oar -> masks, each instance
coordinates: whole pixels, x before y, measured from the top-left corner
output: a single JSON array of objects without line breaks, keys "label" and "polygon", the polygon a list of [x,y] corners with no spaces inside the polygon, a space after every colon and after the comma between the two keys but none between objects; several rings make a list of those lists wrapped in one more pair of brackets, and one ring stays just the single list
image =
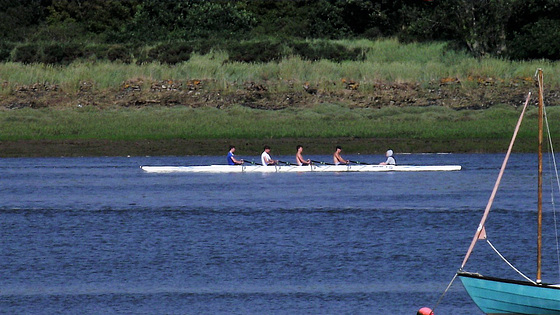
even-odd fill
[{"label": "oar", "polygon": [[369,165],[369,163],[361,162],[357,161],[349,160],[349,162],[357,164],[360,164]]},{"label": "oar", "polygon": [[258,162],[244,160],[244,161],[249,163],[253,165],[258,165],[262,166],[262,164],[260,163],[256,163]]},{"label": "oar", "polygon": [[323,162],[321,161],[311,160],[311,162],[318,164],[329,165],[335,165],[332,163]]},{"label": "oar", "polygon": [[278,160],[279,163],[282,163],[286,165],[292,165],[292,163],[284,161]]}]

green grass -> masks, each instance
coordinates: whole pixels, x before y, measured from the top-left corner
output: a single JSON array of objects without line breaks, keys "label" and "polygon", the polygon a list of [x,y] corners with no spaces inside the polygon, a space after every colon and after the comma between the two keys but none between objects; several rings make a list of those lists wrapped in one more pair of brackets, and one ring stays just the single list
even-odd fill
[{"label": "green grass", "polygon": [[[441,107],[418,108],[412,107],[399,108],[393,107],[378,109],[352,109],[332,103],[305,109],[288,109],[276,111],[266,111],[237,106],[233,106],[226,109],[204,108],[195,109],[182,107],[166,108],[161,107],[127,108],[106,110],[86,109],[25,109],[0,112],[0,140],[83,139],[131,140],[140,139],[234,139],[303,138],[326,138],[343,137],[431,139],[447,140],[479,138],[484,139],[509,139],[519,115],[519,110],[504,106],[498,106],[482,111],[458,111]],[[535,137],[536,112],[532,108],[527,114],[519,138]],[[560,120],[560,108],[549,108],[549,121]],[[551,130],[554,138],[560,136],[560,127]]]},{"label": "green grass", "polygon": [[359,40],[335,41],[350,48],[361,47],[366,53],[366,61],[350,61],[338,63],[324,60],[314,62],[303,60],[296,56],[286,58],[279,62],[252,64],[233,62],[226,62],[228,57],[227,53],[215,51],[203,56],[194,54],[189,61],[173,66],[156,63],[152,63],[139,65],[107,62],[77,62],[67,66],[51,66],[39,64],[0,63],[0,83],[7,82],[0,87],[0,92],[9,93],[18,85],[48,82],[69,90],[77,90],[81,81],[89,81],[94,83],[95,88],[104,89],[118,86],[126,80],[138,78],[149,80],[170,80],[205,79],[214,82],[216,88],[227,89],[238,83],[250,81],[265,81],[278,90],[285,89],[289,82],[310,82],[324,89],[343,78],[360,81],[363,86],[369,83],[381,81],[426,83],[449,77],[455,77],[466,83],[469,77],[491,77],[505,80],[532,77],[538,67],[544,68],[547,85],[555,87],[560,85],[560,63],[541,60],[521,62],[515,62],[493,58],[478,60],[463,52],[459,52],[448,49],[446,43],[421,44],[417,43],[403,44],[393,39],[375,41]]}]

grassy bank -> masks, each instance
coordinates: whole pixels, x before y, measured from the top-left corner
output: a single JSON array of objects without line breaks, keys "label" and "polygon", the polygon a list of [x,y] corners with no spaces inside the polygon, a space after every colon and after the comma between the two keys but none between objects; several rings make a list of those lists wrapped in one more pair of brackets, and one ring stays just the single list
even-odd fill
[{"label": "grassy bank", "polygon": [[[96,140],[103,140],[107,144],[139,141],[166,142],[181,139],[186,147],[198,143],[194,151],[203,154],[223,150],[230,143],[251,143],[249,151],[258,151],[263,144],[276,142],[282,147],[279,153],[290,153],[297,142],[305,141],[312,153],[329,153],[336,144],[347,144],[345,151],[351,153],[367,152],[372,150],[372,143],[376,142],[375,151],[390,146],[399,152],[431,152],[435,151],[458,152],[493,152],[505,150],[519,114],[519,109],[506,106],[497,106],[481,111],[468,110],[458,111],[441,107],[419,108],[415,107],[370,109],[352,109],[338,105],[327,104],[303,110],[288,109],[276,111],[260,110],[236,106],[225,109],[206,108],[196,109],[181,107],[168,108],[151,107],[108,110],[76,109],[25,109],[13,111],[0,111],[0,140],[8,142],[27,141],[79,141],[73,143],[85,143]],[[519,135],[519,140],[529,144],[517,147],[518,152],[535,150],[531,145],[536,136],[536,108],[530,108]],[[548,119],[552,122],[560,120],[560,108],[554,107],[548,110]],[[554,138],[560,138],[560,125],[550,130]],[[207,146],[201,145],[206,139],[213,145]],[[432,143],[442,144],[433,148]],[[293,139],[288,142],[281,139]]]},{"label": "grassy bank", "polygon": [[[165,139],[258,139],[281,138],[331,138],[336,137],[381,138],[440,139],[452,140],[478,138],[508,138],[511,134],[519,111],[512,107],[497,106],[484,111],[458,111],[440,107],[419,108],[415,107],[403,108],[388,107],[379,109],[352,109],[331,104],[326,104],[321,106],[300,110],[287,109],[278,111],[261,110],[235,106],[225,109],[206,108],[196,109],[180,107],[171,108],[149,107],[134,109],[103,110],[75,109],[52,110],[48,109],[26,109],[0,112],[0,140],[9,140],[104,139],[108,140]],[[521,131],[519,138],[534,136],[534,128],[529,127],[534,121],[533,108],[528,115],[526,124],[529,126]],[[560,109],[556,107],[549,110],[550,119],[554,121],[560,118]],[[552,129],[553,135],[560,135],[560,128]]]}]

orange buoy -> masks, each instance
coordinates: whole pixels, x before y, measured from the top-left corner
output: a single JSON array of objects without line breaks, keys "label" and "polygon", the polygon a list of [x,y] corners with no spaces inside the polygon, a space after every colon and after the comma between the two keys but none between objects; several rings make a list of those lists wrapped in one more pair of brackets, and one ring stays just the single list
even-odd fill
[{"label": "orange buoy", "polygon": [[417,313],[417,315],[434,315],[432,310],[431,309],[427,307],[422,307],[424,308],[419,309]]}]

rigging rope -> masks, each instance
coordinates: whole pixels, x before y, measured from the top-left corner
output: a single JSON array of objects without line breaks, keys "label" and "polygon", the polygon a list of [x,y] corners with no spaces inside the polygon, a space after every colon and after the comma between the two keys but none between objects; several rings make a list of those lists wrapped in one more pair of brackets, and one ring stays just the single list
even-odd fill
[{"label": "rigging rope", "polygon": [[455,273],[454,277],[452,279],[440,297],[435,305],[432,309],[432,314],[434,314],[435,310],[440,303],[444,297],[445,295],[448,291],[458,275],[458,273]]},{"label": "rigging rope", "polygon": [[498,251],[488,239],[486,239],[486,241],[489,245],[497,254],[502,260],[508,264],[511,268],[528,281],[534,284],[536,284],[536,282],[532,280],[528,277],[525,275],[515,267]]},{"label": "rigging rope", "polygon": [[[551,134],[548,122],[548,119],[546,111],[546,107],[544,107],[544,118],[546,127],[548,142],[549,149],[551,158],[553,163],[556,180],[558,188],[560,194],[560,178],[558,173],[558,169],[555,157]],[[556,209],[554,199],[554,189],[551,189],[551,201],[553,210],[553,214],[556,240],[556,247],[557,259],[559,271],[559,278],[560,276],[560,248],[558,232],[558,222],[556,213]],[[551,180],[551,188],[552,186],[552,177]]]}]

